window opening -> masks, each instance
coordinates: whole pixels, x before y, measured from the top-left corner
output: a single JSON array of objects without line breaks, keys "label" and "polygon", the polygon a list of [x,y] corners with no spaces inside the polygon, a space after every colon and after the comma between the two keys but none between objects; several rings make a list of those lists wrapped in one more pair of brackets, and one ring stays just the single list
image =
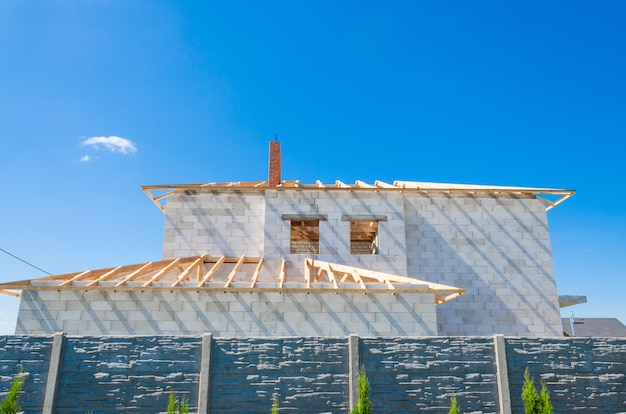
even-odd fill
[{"label": "window opening", "polygon": [[291,219],[290,254],[319,254],[319,219]]},{"label": "window opening", "polygon": [[350,248],[351,254],[368,254],[373,255],[378,254],[378,220],[350,220]]}]

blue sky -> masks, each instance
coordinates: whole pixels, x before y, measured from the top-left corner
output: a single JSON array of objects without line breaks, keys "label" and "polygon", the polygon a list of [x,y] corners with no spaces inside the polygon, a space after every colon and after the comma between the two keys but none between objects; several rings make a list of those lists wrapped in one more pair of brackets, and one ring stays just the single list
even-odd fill
[{"label": "blue sky", "polygon": [[[164,217],[141,191],[139,185],[219,181],[264,180],[267,174],[267,144],[277,133],[283,149],[283,178],[303,181],[406,180],[563,188],[578,190],[575,196],[548,213],[560,294],[587,294],[589,303],[562,310],[565,317],[573,310],[577,317],[617,317],[626,322],[622,295],[626,290],[626,206],[623,140],[626,136],[626,3],[620,1],[488,2],[443,1],[371,2],[231,2],[8,0],[0,2],[0,180],[3,192],[0,208],[0,247],[54,274],[143,262],[160,258]],[[0,282],[45,275],[0,251]],[[0,333],[13,333],[19,300],[0,297]],[[123,152],[85,141],[95,137],[122,137],[134,145]]]}]

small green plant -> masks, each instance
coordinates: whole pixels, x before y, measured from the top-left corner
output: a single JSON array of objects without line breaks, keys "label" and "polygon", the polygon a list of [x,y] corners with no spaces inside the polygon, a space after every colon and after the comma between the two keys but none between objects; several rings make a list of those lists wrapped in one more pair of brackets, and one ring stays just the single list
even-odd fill
[{"label": "small green plant", "polygon": [[553,414],[553,407],[550,401],[550,397],[545,381],[541,381],[541,390],[539,398],[541,409],[541,414]]},{"label": "small green plant", "polygon": [[22,389],[25,379],[25,378],[21,373],[14,377],[13,382],[8,394],[5,398],[0,404],[0,414],[13,414],[17,413],[21,411],[19,400],[20,393]]},{"label": "small green plant", "polygon": [[189,405],[186,397],[182,397],[179,402],[174,392],[172,391],[169,396],[168,404],[167,409],[167,414],[188,414],[189,410]]},{"label": "small green plant", "polygon": [[367,379],[366,372],[363,366],[359,370],[357,383],[358,399],[357,403],[351,412],[351,414],[371,414],[372,410],[372,405],[370,399],[370,385]]},{"label": "small green plant", "polygon": [[449,410],[449,414],[460,414],[460,408],[457,403],[457,400],[455,395],[454,394],[451,398],[450,408]]},{"label": "small green plant", "polygon": [[278,414],[279,410],[279,404],[278,397],[276,396],[274,396],[272,406],[271,414]]},{"label": "small green plant", "polygon": [[534,380],[530,375],[528,368],[525,369],[524,376],[524,382],[522,390],[522,397],[525,409],[525,414],[553,414],[553,409],[547,387],[544,381],[541,381],[541,393],[539,394],[536,389],[534,384]]}]

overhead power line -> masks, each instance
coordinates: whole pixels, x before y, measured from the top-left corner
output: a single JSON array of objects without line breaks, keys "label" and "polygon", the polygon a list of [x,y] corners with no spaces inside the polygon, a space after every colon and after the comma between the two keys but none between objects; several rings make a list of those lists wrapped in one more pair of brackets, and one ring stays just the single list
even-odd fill
[{"label": "overhead power line", "polygon": [[0,251],[1,251],[14,258],[38,270],[51,276],[52,276],[52,274],[32,264],[27,261],[22,259],[7,251],[1,248],[0,247]]}]

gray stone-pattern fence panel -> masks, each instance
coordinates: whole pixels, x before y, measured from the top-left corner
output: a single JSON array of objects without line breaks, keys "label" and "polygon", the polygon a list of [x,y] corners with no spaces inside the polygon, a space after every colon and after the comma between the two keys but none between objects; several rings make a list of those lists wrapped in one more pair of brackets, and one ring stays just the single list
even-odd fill
[{"label": "gray stone-pattern fence panel", "polygon": [[170,392],[188,399],[192,411],[197,411],[199,374],[201,355],[201,337],[173,337],[161,336],[145,337],[121,336],[119,337],[66,337],[60,371],[60,378],[54,406],[54,413],[68,413],[84,414],[90,411],[94,414],[101,414],[115,412],[127,412],[151,414],[166,410]]},{"label": "gray stone-pattern fence panel", "polygon": [[506,343],[512,408],[514,413],[523,413],[524,409],[521,394],[524,370],[528,368],[538,390],[542,379],[546,382],[555,410],[555,414],[575,412],[605,414],[626,413],[626,338],[569,338],[563,339],[507,338]]},{"label": "gray stone-pattern fence panel", "polygon": [[274,395],[280,400],[280,412],[325,413],[347,413],[356,400],[355,376],[360,364],[365,367],[371,386],[371,398],[375,413],[412,413],[416,412],[447,413],[451,396],[456,395],[464,413],[524,413],[521,395],[524,368],[528,367],[537,382],[544,378],[551,394],[555,413],[626,413],[626,339],[482,337],[311,337],[215,338],[211,336],[59,336],[0,336],[0,399],[5,397],[16,374],[21,370],[26,379],[21,397],[23,413],[98,414],[124,412],[152,414],[165,412],[170,391],[188,399],[192,413],[269,413]]},{"label": "gray stone-pattern fence panel", "polygon": [[452,394],[456,396],[465,413],[498,413],[497,398],[498,394],[495,370],[493,338],[449,337],[437,337],[433,338],[378,338],[361,340],[361,361],[367,373],[372,390],[371,396],[374,413],[411,413],[415,412],[448,413]]},{"label": "gray stone-pattern fence panel", "polygon": [[348,412],[349,379],[348,366],[348,342],[346,338],[296,338],[257,339],[239,338],[229,339],[219,338],[214,340],[212,352],[210,412],[219,413],[270,413],[273,397],[278,399],[281,412],[316,413]]},{"label": "gray stone-pattern fence panel", "polygon": [[4,399],[12,384],[14,377],[20,373],[26,377],[23,387],[23,393],[29,397],[22,399],[22,408],[27,412],[42,412],[50,358],[53,340],[53,336],[0,336],[0,399]]}]

